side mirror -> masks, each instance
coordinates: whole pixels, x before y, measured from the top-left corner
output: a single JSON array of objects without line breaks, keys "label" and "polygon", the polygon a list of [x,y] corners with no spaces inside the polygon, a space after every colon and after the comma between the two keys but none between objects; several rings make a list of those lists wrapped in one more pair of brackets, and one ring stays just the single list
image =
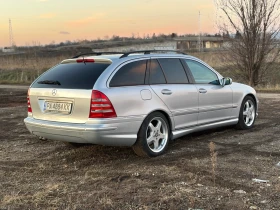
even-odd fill
[{"label": "side mirror", "polygon": [[225,87],[223,86],[227,85],[231,85],[232,83],[232,79],[228,77],[224,78],[222,78],[220,82],[221,86]]}]

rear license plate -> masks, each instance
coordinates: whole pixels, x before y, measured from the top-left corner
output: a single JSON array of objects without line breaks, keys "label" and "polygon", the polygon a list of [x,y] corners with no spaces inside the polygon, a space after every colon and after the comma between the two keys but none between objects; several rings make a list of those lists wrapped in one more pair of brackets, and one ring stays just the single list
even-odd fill
[{"label": "rear license plate", "polygon": [[68,113],[68,115],[71,111],[72,105],[71,103],[63,102],[54,102],[46,101],[44,105],[44,110],[48,112],[55,112]]}]

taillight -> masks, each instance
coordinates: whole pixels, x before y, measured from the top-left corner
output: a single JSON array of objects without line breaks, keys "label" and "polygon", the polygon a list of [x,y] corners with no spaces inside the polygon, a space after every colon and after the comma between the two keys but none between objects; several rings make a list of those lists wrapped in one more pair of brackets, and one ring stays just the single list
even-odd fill
[{"label": "taillight", "polygon": [[112,104],[106,95],[99,91],[95,90],[92,91],[92,92],[90,108],[89,118],[110,118],[117,117],[116,113]]},{"label": "taillight", "polygon": [[30,102],[30,89],[28,89],[27,97],[27,101],[28,111],[30,113],[32,113],[32,110]]}]

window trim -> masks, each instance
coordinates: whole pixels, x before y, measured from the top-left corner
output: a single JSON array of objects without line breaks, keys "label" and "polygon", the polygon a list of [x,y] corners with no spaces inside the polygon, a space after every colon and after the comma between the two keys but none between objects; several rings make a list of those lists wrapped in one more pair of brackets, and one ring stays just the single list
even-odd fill
[{"label": "window trim", "polygon": [[[149,62],[149,58],[143,58],[139,59],[136,59],[130,60],[120,64],[120,65],[116,67],[109,77],[107,81],[107,87],[110,88],[128,87],[138,86],[142,86],[147,85],[147,83],[146,79],[148,75],[148,68]],[[120,69],[126,65],[130,64],[131,63],[137,62],[140,61],[146,61],[146,67],[144,80],[144,84],[136,85],[128,85],[114,86],[110,86],[110,84],[112,80],[115,75]]]},{"label": "window trim", "polygon": [[[193,84],[204,84],[217,85],[221,85],[220,83],[220,79],[217,73],[212,70],[212,69],[208,67],[204,64],[201,62],[200,62],[197,60],[186,58],[184,59],[182,59],[187,68],[190,75],[192,79]],[[198,83],[196,82],[194,77],[189,67],[189,66],[185,60],[187,60],[199,63],[200,64],[205,67],[205,68],[209,70],[215,74],[217,78],[217,80],[219,83],[219,84],[203,83]]]}]

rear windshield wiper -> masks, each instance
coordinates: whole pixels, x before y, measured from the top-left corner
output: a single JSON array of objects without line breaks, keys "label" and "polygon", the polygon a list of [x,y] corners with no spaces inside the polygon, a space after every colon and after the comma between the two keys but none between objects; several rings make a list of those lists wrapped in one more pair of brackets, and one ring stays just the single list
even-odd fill
[{"label": "rear windshield wiper", "polygon": [[45,84],[56,85],[60,85],[62,84],[58,81],[48,80],[45,80],[37,82],[39,84]]}]

